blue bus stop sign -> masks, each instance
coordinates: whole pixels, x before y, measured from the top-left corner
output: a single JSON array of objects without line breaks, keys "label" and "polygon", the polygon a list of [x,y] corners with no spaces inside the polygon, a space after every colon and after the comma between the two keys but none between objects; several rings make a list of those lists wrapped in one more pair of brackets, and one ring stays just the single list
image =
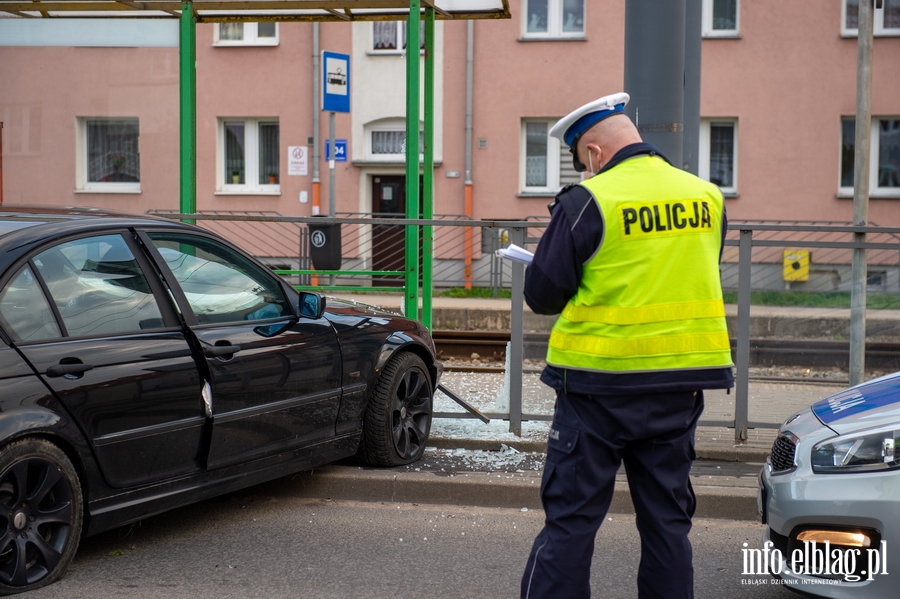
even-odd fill
[{"label": "blue bus stop sign", "polygon": [[322,69],[323,82],[322,86],[323,94],[322,111],[350,113],[350,91],[349,55],[330,52],[323,52]]}]

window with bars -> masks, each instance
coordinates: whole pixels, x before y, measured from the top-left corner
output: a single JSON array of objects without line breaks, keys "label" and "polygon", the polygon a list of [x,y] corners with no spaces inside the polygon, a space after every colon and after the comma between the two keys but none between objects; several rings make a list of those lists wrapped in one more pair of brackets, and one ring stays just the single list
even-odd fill
[{"label": "window with bars", "polygon": [[715,184],[726,194],[737,194],[737,119],[716,119],[701,119],[700,149],[698,173],[700,177]]},{"label": "window with bars", "polygon": [[[869,183],[871,196],[890,197],[900,197],[900,117],[873,117],[871,126]],[[841,122],[841,138],[840,195],[844,196],[853,195],[855,171],[855,117],[844,117]]]},{"label": "window with bars", "polygon": [[524,0],[523,21],[523,38],[527,39],[554,38],[565,38],[569,37],[582,38],[585,34],[585,0]]},{"label": "window with bars", "polygon": [[278,44],[278,24],[274,22],[255,22],[251,23],[220,23],[215,25],[214,40],[214,45],[219,46],[272,46]]},{"label": "window with bars", "polygon": [[78,126],[80,155],[76,161],[79,171],[76,177],[78,189],[87,191],[128,192],[140,191],[139,119],[133,118],[82,117],[78,119]]},{"label": "window with bars", "polygon": [[[900,0],[883,0],[882,8],[875,8],[873,16],[873,30],[875,36],[900,36]],[[859,0],[842,0],[842,35],[849,37],[856,36],[858,31],[858,22]]]},{"label": "window with bars", "polygon": [[740,0],[703,0],[702,11],[702,27],[704,37],[739,37],[739,24]]},{"label": "window with bars", "polygon": [[[406,48],[407,28],[407,23],[404,21],[376,21],[372,23],[372,49],[374,52],[393,53],[397,53]],[[420,49],[424,49],[425,45],[425,24],[423,20],[420,24],[419,38],[420,42]]]},{"label": "window with bars", "polygon": [[259,191],[268,192],[277,191],[280,180],[280,161],[279,124],[276,120],[264,119],[220,119],[220,138],[221,172],[219,189],[226,191]]}]

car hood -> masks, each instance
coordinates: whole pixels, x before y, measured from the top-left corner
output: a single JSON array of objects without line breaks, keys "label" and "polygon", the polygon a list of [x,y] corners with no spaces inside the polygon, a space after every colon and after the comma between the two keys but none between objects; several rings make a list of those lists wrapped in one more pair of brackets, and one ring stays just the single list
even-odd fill
[{"label": "car hood", "polygon": [[369,315],[376,315],[394,317],[403,315],[396,312],[392,312],[380,307],[348,299],[326,296],[326,313],[330,311],[339,311],[343,313],[356,312]]},{"label": "car hood", "polygon": [[900,423],[900,372],[869,381],[828,397],[812,405],[811,408],[820,421],[838,433],[842,434],[892,423]]}]

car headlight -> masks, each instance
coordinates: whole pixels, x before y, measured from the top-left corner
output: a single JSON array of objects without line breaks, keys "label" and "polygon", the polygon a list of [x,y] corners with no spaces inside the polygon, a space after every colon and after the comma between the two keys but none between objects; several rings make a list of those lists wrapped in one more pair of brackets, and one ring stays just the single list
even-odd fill
[{"label": "car headlight", "polygon": [[884,428],[838,437],[816,444],[812,451],[812,465],[814,472],[825,473],[846,473],[890,470],[900,468],[900,428]]}]

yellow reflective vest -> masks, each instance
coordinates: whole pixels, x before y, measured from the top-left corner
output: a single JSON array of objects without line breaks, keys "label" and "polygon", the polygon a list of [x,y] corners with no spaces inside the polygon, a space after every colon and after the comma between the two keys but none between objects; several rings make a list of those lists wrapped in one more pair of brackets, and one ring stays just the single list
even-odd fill
[{"label": "yellow reflective vest", "polygon": [[582,280],[552,329],[546,363],[557,367],[613,373],[640,372],[727,367],[732,365],[718,266],[722,235],[723,197],[716,186],[674,167],[656,155],[642,155],[625,161],[581,183],[598,203],[605,224],[601,247],[584,266]]}]

